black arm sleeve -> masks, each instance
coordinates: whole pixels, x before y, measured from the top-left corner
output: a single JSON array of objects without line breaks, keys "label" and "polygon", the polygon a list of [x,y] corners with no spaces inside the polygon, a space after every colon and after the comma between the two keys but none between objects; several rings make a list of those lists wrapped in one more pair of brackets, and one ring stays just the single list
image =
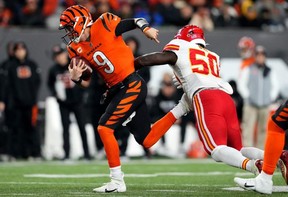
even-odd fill
[{"label": "black arm sleeve", "polygon": [[115,30],[115,35],[118,36],[119,36],[124,33],[131,30],[135,29],[138,26],[135,23],[133,18],[129,19],[125,19],[121,20],[119,24],[117,26]]},{"label": "black arm sleeve", "polygon": [[166,64],[175,65],[176,62],[178,58],[177,59],[177,55],[174,52],[170,51],[166,51],[162,52],[158,52],[152,53],[145,55],[139,57],[134,60],[134,66],[136,70],[146,66],[161,65]]}]

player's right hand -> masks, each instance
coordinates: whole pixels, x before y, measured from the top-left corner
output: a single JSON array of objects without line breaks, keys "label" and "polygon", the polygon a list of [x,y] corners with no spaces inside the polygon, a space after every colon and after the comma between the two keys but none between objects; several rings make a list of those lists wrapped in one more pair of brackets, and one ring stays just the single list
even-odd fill
[{"label": "player's right hand", "polygon": [[76,58],[72,58],[72,59],[68,67],[69,72],[71,77],[71,80],[78,81],[82,75],[83,71],[87,70],[85,62],[83,60],[79,60],[77,63]]},{"label": "player's right hand", "polygon": [[145,29],[143,33],[147,36],[145,37],[151,38],[149,39],[156,41],[154,42],[160,43],[159,39],[158,41],[159,30],[156,29],[152,27],[148,27],[150,28],[147,28],[147,30]]}]

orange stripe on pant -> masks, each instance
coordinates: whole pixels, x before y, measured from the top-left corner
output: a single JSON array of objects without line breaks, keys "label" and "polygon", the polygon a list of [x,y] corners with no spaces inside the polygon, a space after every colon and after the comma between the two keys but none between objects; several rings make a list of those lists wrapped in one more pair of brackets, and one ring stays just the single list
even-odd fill
[{"label": "orange stripe on pant", "polygon": [[201,103],[199,98],[199,94],[196,94],[193,99],[195,112],[198,126],[198,131],[201,138],[206,151],[207,151],[209,155],[214,150],[216,146],[213,139],[210,139],[210,136],[212,136],[208,134],[209,132],[208,128],[205,127],[205,119],[201,117],[204,117],[204,112],[201,108]]}]

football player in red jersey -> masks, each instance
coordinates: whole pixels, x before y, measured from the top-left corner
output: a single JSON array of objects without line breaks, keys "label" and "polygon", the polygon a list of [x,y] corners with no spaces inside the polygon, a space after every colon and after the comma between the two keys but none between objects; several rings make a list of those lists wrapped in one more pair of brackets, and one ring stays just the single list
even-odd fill
[{"label": "football player in red jersey", "polygon": [[255,165],[261,161],[257,160],[251,160],[241,153],[242,145],[240,129],[234,102],[230,95],[233,91],[229,83],[220,78],[220,59],[217,54],[207,49],[203,30],[197,26],[193,25],[186,25],[178,31],[176,35],[164,48],[163,52],[157,52],[141,56],[135,59],[135,67],[138,69],[142,67],[148,66],[169,64],[173,70],[176,77],[182,86],[183,90],[188,97],[188,104],[194,111],[196,119],[196,123],[198,134],[207,153],[216,161],[221,161],[229,165],[247,170],[256,174],[260,172],[260,166]]},{"label": "football player in red jersey", "polygon": [[[285,132],[288,128],[288,101],[285,102],[275,113],[269,121],[268,126],[268,135],[264,155],[263,172],[261,161],[258,159],[263,158],[263,151],[253,147],[242,147],[240,129],[237,117],[235,106],[230,96],[232,89],[229,84],[221,79],[219,75],[220,64],[219,63],[219,55],[206,49],[206,43],[202,29],[193,25],[187,25],[178,31],[174,39],[165,46],[163,52],[158,52],[144,55],[135,59],[135,67],[139,69],[146,66],[169,64],[174,71],[179,84],[183,89],[188,98],[189,105],[193,106],[194,111],[197,123],[196,124],[199,136],[207,153],[216,161],[221,161],[229,165],[250,171],[256,174],[261,173],[256,179],[245,179],[235,178],[235,182],[239,184],[243,188],[257,191],[263,193],[272,193],[272,175],[278,162],[283,177],[288,185],[288,151],[281,152],[284,146]],[[245,188],[246,181],[249,186]]]},{"label": "football player in red jersey", "polygon": [[[144,18],[122,19],[111,13],[103,13],[94,23],[90,14],[86,8],[80,5],[76,5],[68,8],[60,15],[60,29],[65,29],[67,33],[64,38],[68,37],[71,40],[66,44],[71,58],[75,56],[80,56],[89,62],[91,67],[101,75],[109,88],[108,95],[106,99],[109,103],[105,113],[102,116],[99,122],[98,131],[103,142],[110,170],[111,181],[103,186],[94,189],[95,192],[125,192],[126,188],[120,163],[119,148],[113,133],[115,129],[121,125],[127,125],[137,142],[147,148],[155,144],[175,122],[179,118],[189,110],[183,100],[168,113],[151,127],[149,114],[145,100],[147,93],[147,87],[145,81],[135,72],[134,63],[134,57],[132,51],[125,43],[122,37],[122,33],[138,28],[149,38],[158,42],[158,30],[152,28]],[[82,73],[86,68],[84,61],[80,61],[77,65],[75,60],[69,70],[73,81],[81,86],[88,87],[89,80],[86,81],[81,78]]]}]

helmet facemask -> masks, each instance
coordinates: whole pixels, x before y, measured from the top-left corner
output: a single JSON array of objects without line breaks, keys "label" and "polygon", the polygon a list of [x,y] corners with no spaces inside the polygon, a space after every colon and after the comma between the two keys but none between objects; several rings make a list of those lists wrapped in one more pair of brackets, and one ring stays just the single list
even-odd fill
[{"label": "helmet facemask", "polygon": [[59,28],[60,29],[65,29],[66,34],[62,37],[63,42],[68,43],[71,41],[77,43],[79,43],[81,35],[82,35],[87,26],[88,19],[87,21],[86,17],[75,17],[76,21],[73,23],[72,21],[67,24],[66,25]]}]

